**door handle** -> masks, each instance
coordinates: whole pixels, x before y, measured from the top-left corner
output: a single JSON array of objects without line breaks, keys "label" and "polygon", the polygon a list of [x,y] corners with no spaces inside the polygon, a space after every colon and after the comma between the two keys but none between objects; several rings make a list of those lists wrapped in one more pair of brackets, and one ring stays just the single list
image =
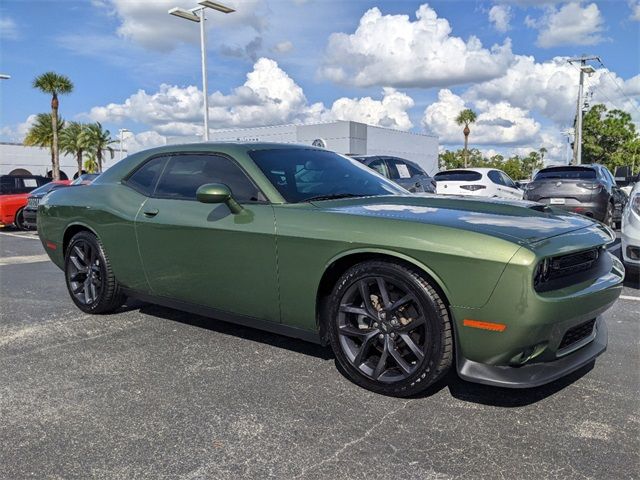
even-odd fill
[{"label": "door handle", "polygon": [[159,212],[159,210],[154,208],[152,209],[147,209],[143,210],[143,214],[147,217],[155,217]]}]

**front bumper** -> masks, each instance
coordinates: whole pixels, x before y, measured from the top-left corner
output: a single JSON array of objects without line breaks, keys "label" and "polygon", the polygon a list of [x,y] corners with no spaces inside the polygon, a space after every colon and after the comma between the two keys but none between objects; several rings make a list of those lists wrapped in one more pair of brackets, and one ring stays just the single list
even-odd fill
[{"label": "front bumper", "polygon": [[608,332],[606,324],[602,317],[598,317],[595,326],[595,338],[585,345],[575,351],[553,361],[527,364],[519,367],[507,366],[489,365],[469,360],[461,356],[457,358],[458,373],[461,378],[474,382],[495,386],[511,388],[530,388],[540,386],[563,377],[587,365],[606,350],[608,341]]},{"label": "front bumper", "polygon": [[25,208],[23,211],[23,217],[25,225],[30,228],[36,228],[37,215],[37,211],[38,210]]}]

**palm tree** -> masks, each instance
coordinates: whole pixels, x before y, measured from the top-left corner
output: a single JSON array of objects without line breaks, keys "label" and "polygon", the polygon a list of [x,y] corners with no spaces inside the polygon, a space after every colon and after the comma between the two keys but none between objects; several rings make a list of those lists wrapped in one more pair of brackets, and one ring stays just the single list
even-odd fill
[{"label": "palm tree", "polygon": [[464,125],[465,126],[463,131],[464,135],[464,148],[465,158],[464,165],[466,169],[468,162],[468,139],[470,132],[469,125],[475,122],[477,118],[477,114],[473,110],[469,109],[463,109],[458,115],[455,120],[458,125]]},{"label": "palm tree", "polygon": [[41,113],[36,116],[35,121],[27,133],[23,143],[27,146],[36,146],[50,149],[52,162],[52,167],[54,162],[53,131],[52,127],[55,123],[58,135],[64,127],[65,121],[58,116],[53,122],[51,113]]},{"label": "palm tree", "polygon": [[78,176],[82,175],[83,167],[83,155],[85,150],[85,146],[83,142],[82,133],[86,129],[86,125],[78,122],[71,122],[60,132],[60,148],[65,153],[76,157],[78,168]]},{"label": "palm tree", "polygon": [[84,168],[86,172],[91,173],[97,173],[98,171],[98,164],[96,160],[96,155],[92,152],[88,154],[84,163]]},{"label": "palm tree", "polygon": [[54,180],[60,180],[60,172],[58,138],[59,129],[57,125],[58,117],[58,110],[59,106],[58,95],[68,94],[73,91],[74,86],[70,79],[64,75],[60,75],[54,72],[47,72],[35,78],[33,82],[33,87],[38,89],[45,93],[51,94],[51,118],[52,141],[51,145],[52,151],[52,171]]},{"label": "palm tree", "polygon": [[95,156],[95,160],[97,164],[97,171],[101,173],[103,166],[103,152],[108,151],[112,160],[114,157],[114,150],[110,145],[117,142],[110,137],[110,131],[103,128],[99,121],[93,124],[88,124],[82,133],[81,137],[81,141],[85,149]]}]

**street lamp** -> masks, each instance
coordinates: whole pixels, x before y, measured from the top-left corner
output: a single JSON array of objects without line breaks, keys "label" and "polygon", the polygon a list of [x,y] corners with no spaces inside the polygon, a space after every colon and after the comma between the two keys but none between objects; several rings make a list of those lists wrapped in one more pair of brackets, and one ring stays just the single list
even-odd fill
[{"label": "street lamp", "polygon": [[130,132],[131,131],[125,128],[122,128],[118,130],[119,134],[119,160],[122,160],[123,156],[123,151],[124,133],[126,132]]},{"label": "street lamp", "polygon": [[200,7],[187,10],[177,7],[173,8],[168,11],[169,14],[191,21],[200,23],[201,60],[202,66],[202,82],[204,102],[204,137],[205,141],[209,141],[209,123],[208,100],[207,74],[206,59],[206,37],[205,20],[206,22],[205,10],[209,8],[227,14],[235,11],[234,9],[217,2],[206,0],[198,2]]},{"label": "street lamp", "polygon": [[11,78],[11,76],[7,74],[0,74],[0,79],[5,80],[7,80]]}]

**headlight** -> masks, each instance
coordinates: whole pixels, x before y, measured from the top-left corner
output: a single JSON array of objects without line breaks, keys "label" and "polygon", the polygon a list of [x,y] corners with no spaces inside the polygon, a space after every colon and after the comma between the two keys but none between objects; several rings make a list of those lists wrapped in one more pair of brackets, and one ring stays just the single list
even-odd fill
[{"label": "headlight", "polygon": [[631,209],[638,215],[640,215],[640,193],[636,193],[632,199],[630,203],[631,203]]}]

